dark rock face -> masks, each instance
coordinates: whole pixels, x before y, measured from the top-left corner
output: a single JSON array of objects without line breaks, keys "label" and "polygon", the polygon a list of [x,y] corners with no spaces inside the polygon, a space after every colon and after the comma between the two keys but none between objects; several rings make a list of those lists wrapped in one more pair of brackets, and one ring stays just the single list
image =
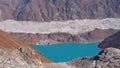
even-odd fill
[{"label": "dark rock face", "polygon": [[114,18],[120,18],[120,0],[0,0],[0,11],[1,9],[0,18],[2,20],[9,19],[13,19],[21,21],[25,20],[26,21],[48,21],[57,20],[61,21],[75,19],[89,19],[104,18],[108,17],[109,18],[113,17]]},{"label": "dark rock face", "polygon": [[105,39],[99,46],[101,48],[105,48],[112,47],[120,49],[120,31],[115,34]]}]

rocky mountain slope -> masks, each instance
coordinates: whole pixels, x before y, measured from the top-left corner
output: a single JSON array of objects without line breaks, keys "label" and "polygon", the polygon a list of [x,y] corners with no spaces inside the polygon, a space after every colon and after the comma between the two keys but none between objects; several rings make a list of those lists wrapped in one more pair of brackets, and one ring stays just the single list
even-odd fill
[{"label": "rocky mountain slope", "polygon": [[75,19],[88,19],[105,18],[109,18],[113,17],[116,18],[120,18],[120,0],[0,0],[0,20],[11,19],[22,21],[24,20],[26,21],[30,20],[28,21],[50,21],[57,20],[61,21]]},{"label": "rocky mountain slope", "polygon": [[104,49],[105,48],[111,47],[118,48],[120,49],[120,31],[107,38],[99,45],[99,47]]},{"label": "rocky mountain slope", "polygon": [[42,68],[42,63],[47,62],[47,59],[46,61],[44,60],[43,62],[43,59],[45,59],[42,55],[33,49],[29,46],[24,44],[17,40],[7,33],[0,30],[0,67],[3,68],[9,68],[7,67],[12,68]]}]

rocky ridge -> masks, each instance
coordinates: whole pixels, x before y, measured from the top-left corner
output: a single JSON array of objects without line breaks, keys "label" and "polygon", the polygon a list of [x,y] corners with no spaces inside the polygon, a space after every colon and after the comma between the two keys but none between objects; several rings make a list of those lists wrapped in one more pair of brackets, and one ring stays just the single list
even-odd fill
[{"label": "rocky ridge", "polygon": [[38,34],[40,33],[35,34],[31,33],[10,33],[11,35],[27,44],[31,46],[36,44],[39,45],[53,44],[58,43],[70,43],[68,42],[72,43],[70,42],[77,43],[83,43],[96,42],[104,40],[105,38],[117,32],[118,31],[120,30],[108,29],[103,29],[105,30],[99,29],[95,29],[95,30],[79,34],[75,34],[75,35],[67,33],[59,33],[61,32],[57,33],[43,34]]},{"label": "rocky ridge", "polygon": [[51,21],[61,21],[77,19],[94,19],[101,18],[99,19],[108,18],[120,18],[120,9],[119,4],[120,6],[120,0],[88,0],[90,1],[86,0],[0,0],[0,20],[12,19],[20,21]]}]

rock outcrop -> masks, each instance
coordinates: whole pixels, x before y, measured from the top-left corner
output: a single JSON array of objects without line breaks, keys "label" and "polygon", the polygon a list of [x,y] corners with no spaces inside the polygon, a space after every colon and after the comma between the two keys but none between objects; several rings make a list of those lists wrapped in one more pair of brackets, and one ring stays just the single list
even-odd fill
[{"label": "rock outcrop", "polygon": [[85,43],[92,42],[101,41],[107,37],[117,32],[119,30],[109,29],[102,29],[104,30],[100,29],[95,29],[95,30],[87,32],[81,34],[77,34],[73,35],[68,33],[54,33],[46,34],[42,34],[36,33],[38,34],[26,33],[10,33],[10,34],[18,39],[31,46],[37,44],[44,44],[42,45],[47,44],[50,43],[48,44],[63,43],[67,43],[71,42],[75,43],[73,42],[81,43]]},{"label": "rock outcrop", "polygon": [[7,33],[0,30],[0,67],[3,68],[9,68],[7,67],[12,68],[42,68],[42,64],[43,62],[42,60],[43,56],[39,53],[33,49],[29,46],[24,44],[21,42],[17,40]]},{"label": "rock outcrop", "polygon": [[88,0],[90,1],[86,0],[0,0],[0,20],[11,19],[17,20],[20,21],[26,20],[24,21],[50,21],[57,20],[61,21],[75,19],[88,19],[105,18],[112,18],[112,17],[116,18],[120,18],[120,9],[119,4],[120,6],[120,0]]},{"label": "rock outcrop", "polygon": [[104,48],[102,49],[106,48],[111,47],[120,49],[120,31],[107,38],[99,45],[99,48]]},{"label": "rock outcrop", "polygon": [[98,56],[91,58],[86,58],[74,60],[72,62],[68,62],[68,65],[72,66],[74,68],[120,68],[120,50],[115,48],[109,48],[105,49],[102,51],[101,52]]}]

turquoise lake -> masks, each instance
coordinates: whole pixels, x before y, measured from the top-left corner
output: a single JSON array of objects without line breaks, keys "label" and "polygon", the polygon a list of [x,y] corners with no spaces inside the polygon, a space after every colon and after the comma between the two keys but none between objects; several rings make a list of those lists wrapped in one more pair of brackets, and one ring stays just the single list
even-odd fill
[{"label": "turquoise lake", "polygon": [[38,45],[33,46],[33,48],[39,51],[47,58],[53,61],[54,62],[65,62],[73,60],[73,59],[86,57],[95,56],[102,50],[97,47],[99,44],[99,42],[95,42],[97,43],[82,44],[78,43],[69,43],[55,44],[50,45],[46,46],[42,46]]}]

